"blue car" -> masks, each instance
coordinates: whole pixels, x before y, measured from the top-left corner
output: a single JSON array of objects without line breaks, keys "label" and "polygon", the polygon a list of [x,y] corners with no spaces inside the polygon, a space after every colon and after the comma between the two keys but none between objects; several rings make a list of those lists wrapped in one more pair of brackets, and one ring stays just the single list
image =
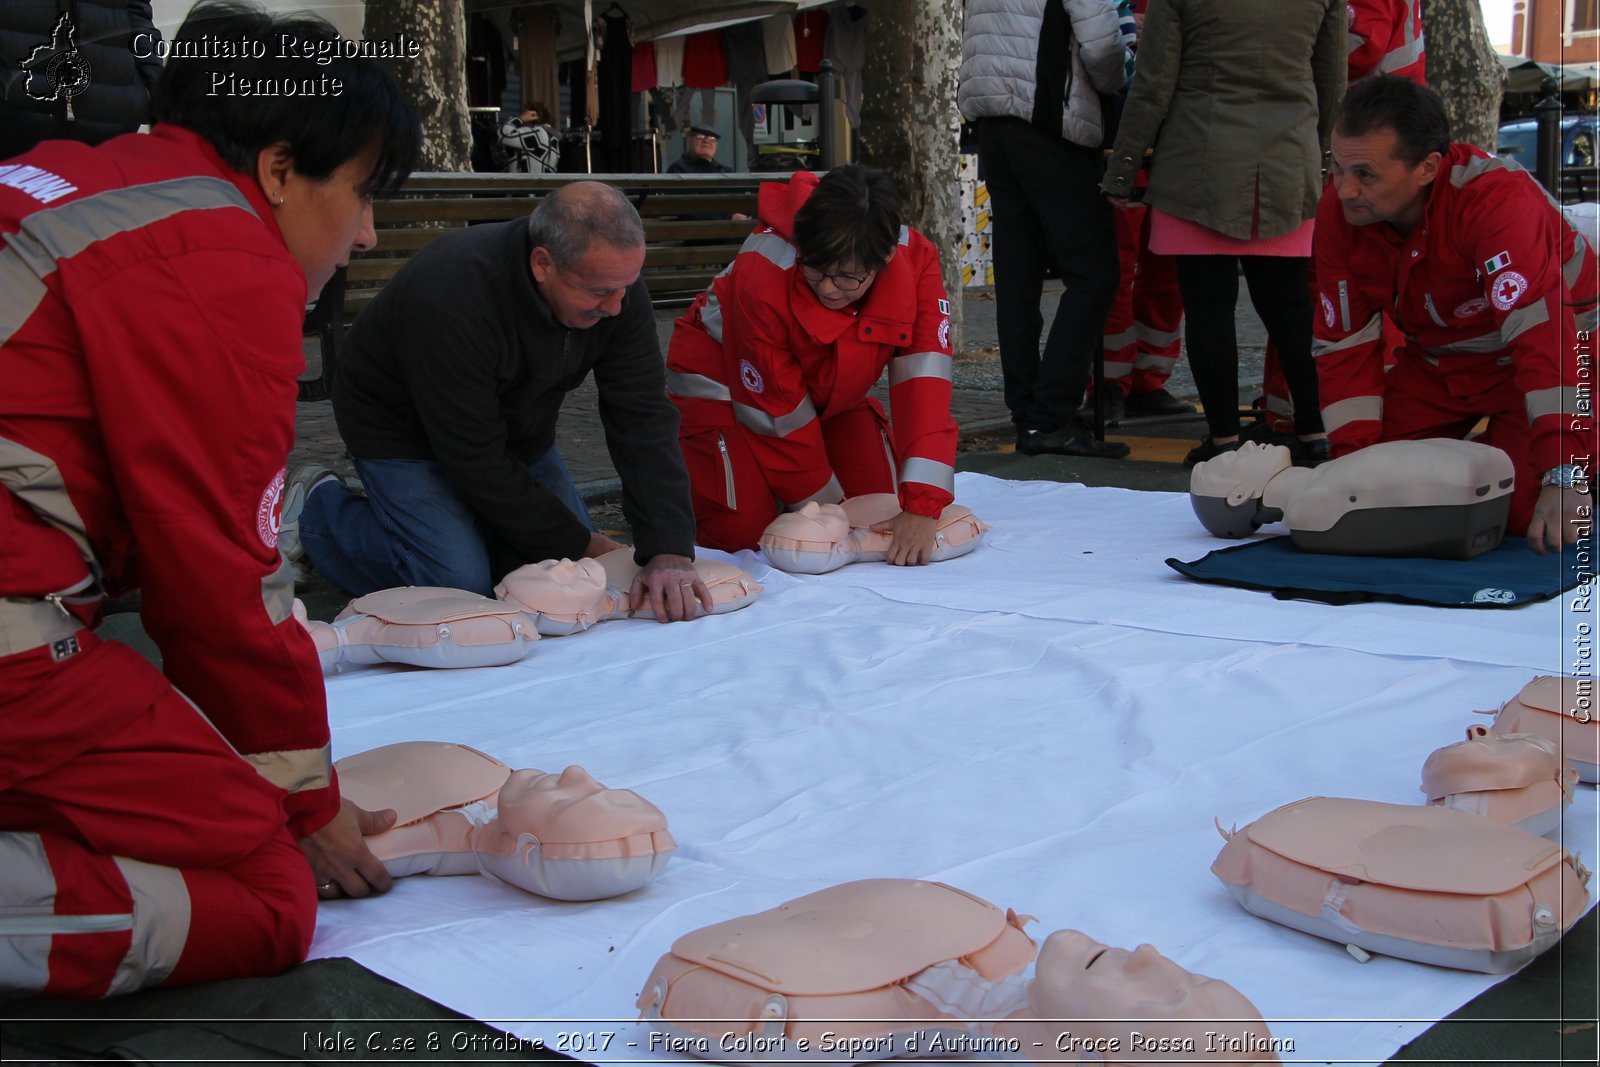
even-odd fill
[{"label": "blue car", "polygon": [[[1562,120],[1562,201],[1600,199],[1600,171],[1597,167],[1597,150],[1600,146],[1600,125],[1594,115],[1567,115]],[[1498,155],[1513,158],[1533,174],[1538,174],[1537,122],[1531,118],[1504,123],[1499,128]]]}]

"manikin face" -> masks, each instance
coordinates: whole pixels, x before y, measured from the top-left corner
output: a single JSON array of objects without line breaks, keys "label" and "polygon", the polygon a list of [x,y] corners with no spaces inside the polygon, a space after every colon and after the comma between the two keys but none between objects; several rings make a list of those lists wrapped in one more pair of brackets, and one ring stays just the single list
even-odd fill
[{"label": "manikin face", "polygon": [[1191,492],[1197,495],[1225,498],[1234,503],[1241,503],[1245,500],[1259,498],[1272,478],[1292,464],[1290,452],[1285,446],[1270,446],[1246,441],[1235,451],[1221,454],[1196,466],[1191,478]]},{"label": "manikin face", "polygon": [[644,262],[645,250],[643,244],[632,248],[619,248],[595,239],[574,266],[559,267],[544,247],[535,247],[530,258],[530,266],[536,285],[562,325],[570,329],[585,329],[620,313],[626,290],[638,279]]},{"label": "manikin face", "polygon": [[1379,222],[1389,222],[1402,233],[1408,233],[1422,219],[1432,183],[1437,178],[1441,156],[1433,152],[1414,166],[1395,156],[1399,138],[1393,129],[1383,128],[1355,138],[1333,132],[1330,176],[1346,220],[1352,225],[1363,226]]},{"label": "manikin face", "polygon": [[[1147,944],[1131,951],[1106,946],[1077,931],[1065,930],[1050,935],[1041,950],[1028,995],[1034,1014],[1042,1019],[1070,1022],[1073,1034],[1117,1038],[1128,1061],[1155,1059],[1203,1060],[1208,1044],[1206,1030],[1240,1040],[1247,1032],[1264,1045],[1270,1033],[1252,1004],[1227,983],[1188,972]],[[1160,1038],[1175,1039],[1192,1038],[1196,1046],[1192,1052],[1151,1047]],[[1276,1057],[1242,1053],[1236,1048],[1212,1054],[1229,1062]],[[1137,1048],[1132,1033],[1139,1033],[1146,1046]]]},{"label": "manikin face", "polygon": [[509,829],[532,833],[546,843],[575,843],[607,841],[666,829],[666,821],[659,809],[632,791],[605,788],[579,766],[570,766],[558,775],[533,769],[514,771],[499,792],[498,809],[501,822]]},{"label": "manikin face", "polygon": [[842,540],[849,532],[850,524],[843,509],[837,505],[826,505],[813,502],[805,505],[797,511],[785,513],[774,520],[768,529],[771,534],[805,541],[834,542]]}]

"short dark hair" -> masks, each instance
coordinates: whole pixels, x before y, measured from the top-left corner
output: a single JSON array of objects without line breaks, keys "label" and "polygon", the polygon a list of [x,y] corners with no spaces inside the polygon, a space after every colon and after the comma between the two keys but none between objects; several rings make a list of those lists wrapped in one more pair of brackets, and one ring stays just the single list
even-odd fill
[{"label": "short dark hair", "polygon": [[613,187],[593,181],[580,181],[560,187],[544,198],[529,217],[528,225],[531,247],[545,249],[557,267],[566,269],[574,268],[596,238],[617,249],[636,249],[645,243],[644,229],[638,211],[625,195]]},{"label": "short dark hair", "polygon": [[[308,177],[323,180],[342,164],[371,150],[376,158],[362,190],[369,194],[393,194],[417,164],[422,138],[417,118],[392,75],[374,59],[346,54],[352,49],[326,20],[310,14],[272,14],[249,4],[203,0],[193,8],[173,39],[152,103],[153,122],[184,127],[204,137],[236,172],[251,173],[262,150],[282,141],[290,146],[296,171]],[[335,78],[340,83],[336,93],[328,89]]]},{"label": "short dark hair", "polygon": [[1437,93],[1406,78],[1387,74],[1376,74],[1358,80],[1349,90],[1339,109],[1334,129],[1343,136],[1359,137],[1384,129],[1393,129],[1398,137],[1393,157],[1415,166],[1432,153],[1447,154],[1451,143],[1450,128],[1442,100]]},{"label": "short dark hair", "polygon": [[824,176],[796,214],[793,233],[800,264],[817,270],[853,261],[868,271],[885,266],[899,241],[902,224],[901,204],[899,194],[884,172],[854,163],[834,168]]}]

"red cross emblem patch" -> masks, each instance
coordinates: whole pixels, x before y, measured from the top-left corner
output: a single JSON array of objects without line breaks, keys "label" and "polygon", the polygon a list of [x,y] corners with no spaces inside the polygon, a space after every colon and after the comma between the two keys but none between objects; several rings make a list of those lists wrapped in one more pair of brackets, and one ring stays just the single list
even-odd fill
[{"label": "red cross emblem patch", "polygon": [[1525,277],[1514,271],[1507,271],[1492,279],[1491,284],[1490,299],[1497,308],[1503,311],[1509,310],[1516,305],[1529,286]]}]

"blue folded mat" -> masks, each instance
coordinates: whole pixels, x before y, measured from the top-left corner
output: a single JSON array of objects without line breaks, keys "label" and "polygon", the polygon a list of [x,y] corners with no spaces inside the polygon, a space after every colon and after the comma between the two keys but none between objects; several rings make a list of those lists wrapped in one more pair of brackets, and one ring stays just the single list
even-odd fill
[{"label": "blue folded mat", "polygon": [[1272,592],[1277,599],[1312,600],[1335,604],[1387,601],[1451,607],[1494,608],[1519,606],[1549,599],[1594,577],[1592,547],[1567,546],[1561,555],[1532,553],[1525,538],[1505,538],[1499,547],[1468,560],[1335,555],[1306,552],[1296,547],[1287,535],[1213,551],[1193,563],[1170,558],[1165,562],[1180,573],[1196,580]]}]

